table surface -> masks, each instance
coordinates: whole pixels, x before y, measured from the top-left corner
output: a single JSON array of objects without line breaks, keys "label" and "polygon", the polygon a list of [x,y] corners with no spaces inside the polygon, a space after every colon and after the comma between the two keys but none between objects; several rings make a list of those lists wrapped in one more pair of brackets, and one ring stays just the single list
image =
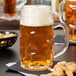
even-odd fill
[{"label": "table surface", "polygon": [[[7,67],[4,65],[11,62],[15,62],[20,60],[20,54],[19,53],[21,52],[19,50],[21,50],[19,49],[19,37],[17,39],[16,43],[11,47],[4,50],[0,50],[0,76],[23,76],[15,72],[12,72],[12,71],[10,72],[10,71],[8,71]],[[73,61],[76,62],[76,45],[71,45],[68,47],[68,50],[66,51],[66,53],[61,56],[55,59],[55,60],[57,60],[57,61],[62,61],[65,60],[65,61]],[[5,30],[5,31],[12,31],[15,32],[19,34],[19,30],[18,29],[19,29],[19,26],[15,28],[11,28],[11,30],[10,29],[8,30],[8,28],[7,29],[4,27],[4,28],[1,28],[2,31],[4,31]],[[59,33],[59,32],[62,33],[62,32],[60,32],[60,31],[58,32]],[[1,23],[0,24],[1,25]],[[0,27],[1,27],[1,26]],[[6,29],[6,30],[5,29]],[[56,32],[57,33],[57,32]]]},{"label": "table surface", "polygon": [[1,20],[0,18],[0,30],[13,30],[11,29],[16,30],[20,29],[19,28],[19,20],[14,20],[10,21],[6,20]]}]

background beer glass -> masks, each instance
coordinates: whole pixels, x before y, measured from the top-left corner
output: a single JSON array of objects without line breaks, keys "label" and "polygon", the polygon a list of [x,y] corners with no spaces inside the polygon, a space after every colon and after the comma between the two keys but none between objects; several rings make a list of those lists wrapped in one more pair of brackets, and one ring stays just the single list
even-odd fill
[{"label": "background beer glass", "polygon": [[[59,4],[61,0],[52,0],[52,4],[53,10],[52,8],[53,13],[53,17],[55,21],[59,21],[58,11],[59,7]],[[49,1],[50,1],[51,0],[49,0]]]},{"label": "background beer glass", "polygon": [[70,42],[72,42],[76,43],[76,0],[67,0],[63,1],[60,5],[59,13],[60,17],[60,20],[61,22],[66,24],[69,30],[69,36]]},{"label": "background beer glass", "polygon": [[[26,0],[4,0],[0,2],[1,3],[0,8],[1,6],[0,10],[1,8],[1,14],[2,12],[0,19],[4,19],[9,20],[17,19],[19,16],[18,15],[21,8],[26,2]],[[3,6],[2,7],[2,5],[3,5]],[[3,9],[3,10],[2,11],[2,9]],[[2,17],[2,15],[3,15],[3,16]]]},{"label": "background beer glass", "polygon": [[[51,8],[52,10],[51,4],[48,4],[50,3],[45,0],[27,0],[30,2],[27,2],[27,5],[24,5],[21,11],[20,27],[20,49],[21,63],[21,67],[25,69],[32,70],[44,70],[51,66],[53,63],[53,58],[55,58],[61,55],[67,50],[69,42],[68,39],[69,41],[68,36],[68,30],[66,26],[64,25],[59,25],[55,27],[54,26],[54,22],[52,16],[52,12]],[[58,28],[56,27],[62,27],[64,29],[65,35],[65,45],[61,51],[56,53],[57,54],[54,54],[53,45],[53,34],[54,28]],[[49,2],[51,3],[51,1]]]}]

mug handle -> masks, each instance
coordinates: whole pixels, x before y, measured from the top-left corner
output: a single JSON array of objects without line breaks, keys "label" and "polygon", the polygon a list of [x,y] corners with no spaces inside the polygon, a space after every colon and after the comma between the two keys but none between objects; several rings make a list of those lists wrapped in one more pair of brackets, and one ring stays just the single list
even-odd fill
[{"label": "mug handle", "polygon": [[65,23],[65,18],[64,13],[65,15],[64,9],[65,1],[62,1],[59,5],[59,11],[58,15],[59,13],[59,18],[61,23]]},{"label": "mug handle", "polygon": [[65,37],[64,35],[65,39],[65,44],[61,51],[62,52],[60,52],[55,55],[54,54],[54,58],[56,58],[60,56],[66,52],[68,48],[69,42],[69,34],[67,26],[64,24],[60,25],[62,24],[55,26],[54,29],[58,28],[59,27],[63,28],[64,29]]}]

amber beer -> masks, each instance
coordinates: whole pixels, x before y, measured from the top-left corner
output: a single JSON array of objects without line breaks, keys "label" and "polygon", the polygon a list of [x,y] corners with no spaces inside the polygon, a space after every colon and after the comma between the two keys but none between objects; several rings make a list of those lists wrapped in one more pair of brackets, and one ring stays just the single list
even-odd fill
[{"label": "amber beer", "polygon": [[38,5],[34,6],[36,5],[29,6],[31,5],[28,5],[24,6],[21,12],[20,29],[20,49],[21,63],[21,67],[25,68],[23,69],[34,70],[46,70],[43,68],[47,68],[47,67],[52,65],[53,61],[53,50],[52,52],[53,46],[53,23],[51,15],[50,6],[42,5]]},{"label": "amber beer", "polygon": [[15,8],[16,4],[16,0],[4,0],[4,4],[3,2],[4,8],[4,14],[6,17],[10,17],[15,16],[16,13]]},{"label": "amber beer", "polygon": [[69,33],[70,41],[75,42],[76,42],[76,1],[74,0],[66,0],[65,6],[66,4],[65,11],[65,22],[69,29]]}]

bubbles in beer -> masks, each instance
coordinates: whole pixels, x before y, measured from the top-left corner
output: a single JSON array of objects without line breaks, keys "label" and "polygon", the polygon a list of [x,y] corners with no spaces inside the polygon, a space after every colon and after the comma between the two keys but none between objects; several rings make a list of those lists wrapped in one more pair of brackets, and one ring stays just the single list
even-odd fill
[{"label": "bubbles in beer", "polygon": [[35,34],[35,31],[31,31],[33,32],[30,32],[30,34]]},{"label": "bubbles in beer", "polygon": [[51,7],[46,5],[27,5],[25,6],[24,6],[21,12],[21,17],[20,24],[27,26],[43,26],[52,25],[53,24],[53,20],[52,15]]}]

